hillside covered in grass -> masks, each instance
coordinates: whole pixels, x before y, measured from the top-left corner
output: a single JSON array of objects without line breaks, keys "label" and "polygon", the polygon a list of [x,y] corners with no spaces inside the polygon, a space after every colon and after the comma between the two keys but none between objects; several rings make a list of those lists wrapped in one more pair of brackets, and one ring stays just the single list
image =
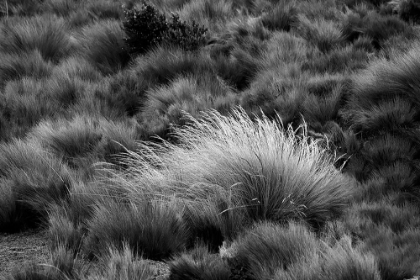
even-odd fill
[{"label": "hillside covered in grass", "polygon": [[[97,279],[276,280],[401,280],[420,275],[420,22],[420,4],[415,0],[156,0],[148,2],[116,0],[10,0],[0,3],[0,232],[9,234],[36,229],[48,229],[50,264],[33,263],[20,267],[8,277],[12,280],[58,279],[93,280]],[[159,276],[153,262],[165,263],[170,273]]]}]

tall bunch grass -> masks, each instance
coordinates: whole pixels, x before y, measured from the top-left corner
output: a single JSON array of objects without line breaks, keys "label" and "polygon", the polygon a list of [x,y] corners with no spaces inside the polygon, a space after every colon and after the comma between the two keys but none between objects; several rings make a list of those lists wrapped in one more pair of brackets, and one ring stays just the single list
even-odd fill
[{"label": "tall bunch grass", "polygon": [[141,255],[147,258],[155,260],[161,260],[166,259],[180,252],[185,248],[189,235],[188,229],[181,217],[177,214],[178,210],[173,204],[145,201],[142,203],[130,203],[117,202],[110,199],[109,200],[94,207],[94,213],[92,218],[89,222],[87,238],[85,243],[84,250],[87,254],[93,257],[98,257],[106,253],[104,250],[110,245],[122,250],[125,243],[132,248],[134,254]]},{"label": "tall bunch grass", "polygon": [[[126,159],[128,167],[128,177],[117,176],[112,184],[122,186],[132,194],[130,200],[137,200],[144,196],[159,197],[161,193],[180,196],[184,203],[194,199],[206,201],[216,198],[217,206],[221,214],[229,214],[230,219],[223,219],[222,223],[227,236],[233,236],[241,230],[241,226],[234,223],[236,219],[244,222],[242,226],[256,220],[271,220],[283,222],[293,219],[304,220],[313,225],[317,226],[340,214],[351,196],[353,183],[351,179],[341,174],[332,165],[333,161],[323,149],[305,135],[300,139],[291,128],[285,130],[279,124],[264,117],[257,119],[255,124],[243,110],[236,110],[231,117],[225,117],[214,111],[205,114],[203,119],[187,118],[187,127],[175,130],[175,137],[180,145],[174,146],[168,143],[156,147],[159,152],[162,148],[165,153],[146,152],[150,149],[143,149],[142,155],[132,154],[132,158]],[[200,191],[199,185],[208,187]],[[215,224],[216,228],[222,229],[220,224]],[[196,206],[195,211],[201,211]]]},{"label": "tall bunch grass", "polygon": [[34,50],[38,50],[44,59],[56,63],[62,58],[68,56],[71,52],[73,47],[68,32],[68,28],[64,19],[54,16],[34,16],[36,17],[25,18],[18,21],[15,19],[5,22],[0,33],[0,50],[10,53],[14,53],[29,52]]},{"label": "tall bunch grass", "polygon": [[96,67],[105,75],[114,73],[126,66],[129,60],[129,55],[124,42],[125,32],[117,21],[109,20],[105,21],[100,21],[88,26],[84,27],[78,40],[80,45],[79,50],[81,55],[84,57]]},{"label": "tall bunch grass", "polygon": [[71,185],[71,181],[69,172],[66,167],[61,164],[61,162],[46,151],[37,143],[33,141],[29,142],[25,142],[21,140],[16,140],[11,143],[0,145],[0,182],[1,180],[0,189],[2,199],[0,215],[0,231],[17,231],[29,227],[37,226],[46,221],[48,208],[51,203],[58,202],[65,199],[69,192]]}]

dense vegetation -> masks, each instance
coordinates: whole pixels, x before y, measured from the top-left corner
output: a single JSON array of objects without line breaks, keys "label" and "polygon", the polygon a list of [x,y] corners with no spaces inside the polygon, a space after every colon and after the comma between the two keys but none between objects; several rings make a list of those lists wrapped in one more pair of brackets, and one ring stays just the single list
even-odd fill
[{"label": "dense vegetation", "polygon": [[[415,0],[157,0],[151,2],[114,0],[7,0],[0,5],[0,232],[15,232],[35,228],[47,228],[50,236],[51,263],[47,266],[30,265],[13,273],[9,279],[155,279],[156,272],[150,261],[165,261],[170,267],[169,279],[273,279],[308,280],[341,279],[390,280],[411,278],[420,273],[420,31],[420,4]],[[89,270],[92,265],[101,269]]]}]

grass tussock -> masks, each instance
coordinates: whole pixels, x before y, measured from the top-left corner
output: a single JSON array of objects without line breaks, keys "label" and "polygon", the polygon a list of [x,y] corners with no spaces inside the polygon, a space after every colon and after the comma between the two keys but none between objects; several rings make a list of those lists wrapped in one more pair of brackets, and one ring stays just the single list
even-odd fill
[{"label": "grass tussock", "polygon": [[215,77],[196,77],[192,76],[175,79],[170,85],[146,92],[147,100],[140,115],[142,121],[146,127],[143,128],[144,134],[157,135],[166,138],[168,133],[170,133],[171,126],[180,126],[184,124],[183,115],[185,111],[193,116],[198,116],[201,111],[205,111],[214,108],[220,112],[228,112],[231,106],[237,102],[237,96],[231,91],[227,85]]},{"label": "grass tussock", "polygon": [[36,79],[40,79],[48,77],[51,75],[53,66],[51,63],[44,60],[39,50],[35,50],[29,53],[21,54],[16,53],[10,54],[3,53],[1,57],[0,76],[0,88],[4,88],[6,86],[7,82],[21,79],[24,77],[31,77]]},{"label": "grass tussock", "polygon": [[103,249],[110,245],[117,247],[121,250],[126,242],[132,249],[134,253],[155,260],[161,260],[166,259],[180,252],[185,248],[189,235],[188,230],[182,218],[177,214],[178,210],[174,205],[156,202],[144,202],[140,204],[128,203],[120,203],[110,200],[105,204],[94,207],[94,213],[89,225],[89,230],[84,248],[84,252],[93,257],[98,257],[105,253]]},{"label": "grass tussock", "polygon": [[368,279],[377,280],[381,279],[379,273],[377,264],[371,254],[365,254],[359,249],[353,248],[348,237],[344,237],[332,244],[328,244],[316,238],[314,234],[302,225],[291,223],[286,227],[268,223],[262,223],[257,225],[237,240],[228,248],[230,260],[234,265],[237,276],[249,279],[352,279]]},{"label": "grass tussock", "polygon": [[[135,177],[120,182],[136,194],[133,197],[149,193],[152,185],[156,193],[161,189],[167,193],[184,193],[188,188],[193,198],[198,189],[192,187],[198,184],[209,185],[220,186],[222,191],[229,193],[229,199],[224,203],[229,206],[224,212],[233,211],[233,216],[238,211],[245,214],[248,220],[265,220],[286,221],[290,219],[302,219],[314,225],[318,225],[339,214],[352,194],[352,181],[334,169],[331,158],[314,142],[310,142],[308,138],[299,139],[290,128],[284,132],[282,127],[266,118],[258,119],[256,124],[241,110],[235,110],[232,117],[225,117],[214,111],[205,115],[203,120],[188,118],[189,126],[175,131],[175,136],[181,147],[164,144],[171,151],[168,156],[158,157],[152,154],[143,159],[135,155],[133,159],[129,160],[130,171]],[[165,166],[162,172],[147,164],[149,156],[160,166]],[[137,177],[139,187],[135,190],[131,185]],[[139,163],[147,165],[140,168],[134,167]],[[172,179],[179,183],[173,186]],[[145,174],[140,170],[147,170]]]},{"label": "grass tussock", "polygon": [[191,252],[183,254],[170,263],[170,275],[169,279],[174,280],[179,280],[183,279],[187,280],[191,279],[210,280],[226,280],[231,279],[231,272],[227,262],[220,257],[220,255],[214,254],[210,254],[206,247],[196,247]]},{"label": "grass tussock", "polygon": [[94,275],[88,277],[87,279],[92,280],[103,280],[107,279],[126,280],[146,280],[153,279],[153,277],[157,275],[157,270],[151,266],[153,265],[146,260],[133,254],[132,250],[130,246],[124,243],[123,248],[118,248],[110,247],[104,261],[105,263],[104,268],[101,273]]},{"label": "grass tussock", "polygon": [[95,159],[108,161],[116,163],[118,154],[130,150],[136,150],[137,146],[136,142],[137,134],[134,127],[126,123],[113,122],[105,119],[79,115],[70,120],[63,119],[55,121],[47,121],[41,122],[31,131],[30,136],[37,140],[45,147],[72,167],[82,167],[86,160],[90,162]]},{"label": "grass tussock", "polygon": [[290,31],[291,27],[297,20],[297,13],[295,8],[292,2],[288,1],[279,1],[279,3],[272,9],[265,14],[261,19],[264,26],[270,30],[274,31],[277,30],[281,31],[282,30],[286,31]]},{"label": "grass tussock", "polygon": [[124,43],[125,33],[122,28],[120,22],[108,20],[107,21],[99,22],[87,26],[82,29],[80,37],[75,38],[79,44],[78,48],[82,56],[93,65],[102,73],[105,75],[117,72],[126,66],[129,60],[129,55]]},{"label": "grass tussock", "polygon": [[14,20],[6,21],[2,26],[0,34],[0,48],[3,52],[12,53],[29,52],[34,50],[38,50],[46,61],[58,62],[62,58],[67,56],[71,52],[73,48],[66,23],[64,19],[53,16],[35,16],[37,17],[28,18],[18,21]]},{"label": "grass tussock", "polygon": [[49,203],[58,202],[65,199],[68,194],[71,183],[70,175],[66,167],[56,158],[46,151],[36,142],[26,142],[17,140],[9,144],[2,144],[0,147],[1,152],[0,161],[0,172],[2,200],[0,225],[1,231],[14,231],[26,227],[39,226],[39,223],[46,221]]},{"label": "grass tussock", "polygon": [[339,27],[337,27],[334,21],[329,21],[322,19],[312,21],[307,18],[303,16],[298,17],[297,30],[298,33],[309,42],[313,44],[322,52],[328,52],[332,49],[337,48],[343,41],[343,36]]}]

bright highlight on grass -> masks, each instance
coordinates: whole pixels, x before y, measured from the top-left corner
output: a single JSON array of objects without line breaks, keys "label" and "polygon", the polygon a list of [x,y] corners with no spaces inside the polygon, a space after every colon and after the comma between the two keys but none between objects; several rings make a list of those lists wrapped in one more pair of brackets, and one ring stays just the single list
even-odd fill
[{"label": "bright highlight on grass", "polygon": [[[264,116],[253,121],[241,108],[236,108],[230,116],[224,116],[215,111],[204,113],[202,118],[198,119],[185,115],[187,125],[175,131],[174,136],[177,140],[177,145],[165,142],[151,146],[144,145],[139,153],[130,152],[129,157],[122,158],[123,165],[128,167],[124,173],[112,171],[113,175],[104,186],[113,193],[123,193],[119,199],[136,205],[144,205],[145,201],[151,200],[172,205],[176,203],[183,220],[194,236],[216,247],[225,239],[233,239],[236,235],[255,222],[267,220],[283,223],[293,220],[303,221],[317,229],[330,219],[338,217],[351,197],[354,184],[353,180],[340,173],[333,165],[334,159],[313,140],[306,135],[305,127],[301,127],[302,134],[298,135],[291,127],[285,128],[277,121],[270,120]],[[94,210],[96,217],[109,217],[107,206],[111,201]],[[112,227],[119,228],[118,223],[124,220],[120,217],[115,219]],[[108,235],[106,228],[100,227],[101,235]],[[128,216],[131,208],[124,208]],[[155,219],[152,212],[150,219]]]}]

